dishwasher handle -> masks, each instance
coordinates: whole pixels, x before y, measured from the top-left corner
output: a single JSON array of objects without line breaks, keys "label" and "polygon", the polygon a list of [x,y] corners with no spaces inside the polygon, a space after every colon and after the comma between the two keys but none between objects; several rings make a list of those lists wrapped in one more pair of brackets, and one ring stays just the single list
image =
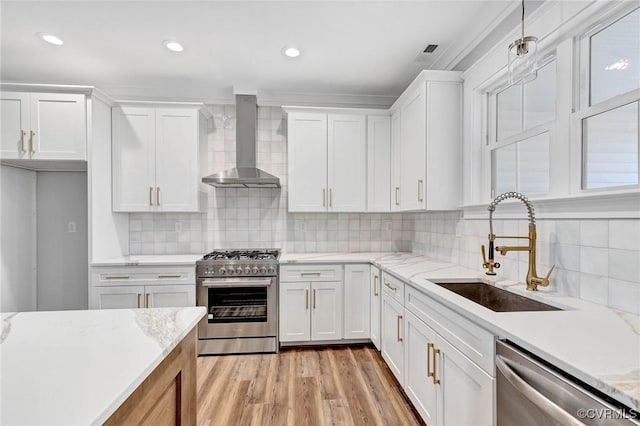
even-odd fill
[{"label": "dishwasher handle", "polygon": [[512,386],[532,403],[552,418],[560,420],[562,425],[573,426],[585,426],[585,424],[574,417],[535,389],[524,380],[511,368],[502,355],[496,355],[495,360],[497,369],[502,373],[505,378]]}]

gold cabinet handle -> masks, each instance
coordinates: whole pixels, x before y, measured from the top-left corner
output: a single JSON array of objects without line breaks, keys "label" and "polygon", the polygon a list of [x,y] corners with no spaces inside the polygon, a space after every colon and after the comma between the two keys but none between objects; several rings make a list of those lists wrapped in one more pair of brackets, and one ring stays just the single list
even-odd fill
[{"label": "gold cabinet handle", "polygon": [[125,280],[130,278],[130,276],[126,275],[109,275],[111,276],[106,276],[105,279],[110,280]]},{"label": "gold cabinet handle", "polygon": [[302,272],[301,275],[303,277],[307,276],[311,276],[320,277],[321,275],[321,273],[319,272]]},{"label": "gold cabinet handle", "polygon": [[305,291],[305,310],[308,310],[309,308],[309,291],[307,288]]},{"label": "gold cabinet handle", "polygon": [[431,377],[435,374],[431,370],[430,364],[431,350],[434,349],[434,344],[432,343],[428,343],[427,346],[427,377]]},{"label": "gold cabinet handle", "polygon": [[158,279],[176,279],[181,278],[181,275],[158,275]]},{"label": "gold cabinet handle", "polygon": [[20,137],[21,143],[21,151],[24,153],[26,153],[25,139],[26,135],[27,132],[25,130],[21,130],[21,139]]},{"label": "gold cabinet handle", "polygon": [[395,187],[395,202],[396,206],[398,206],[400,205],[399,200],[399,187]]},{"label": "gold cabinet handle", "polygon": [[141,298],[142,294],[141,293],[137,293],[137,307],[140,308],[141,306]]},{"label": "gold cabinet handle", "polygon": [[437,369],[436,364],[437,356],[441,353],[440,349],[434,348],[433,353],[433,376],[432,374],[433,380],[433,384],[437,385],[441,383],[441,380],[436,377]]},{"label": "gold cabinet handle", "polygon": [[153,206],[153,187],[149,187],[149,205],[152,206]]},{"label": "gold cabinet handle", "polygon": [[379,279],[378,275],[374,275],[374,296],[378,296],[379,294],[377,289],[378,277]]},{"label": "gold cabinet handle", "polygon": [[402,343],[403,339],[400,335],[400,323],[403,318],[403,316],[402,315],[398,315],[397,318],[397,341]]},{"label": "gold cabinet handle", "polygon": [[397,287],[393,287],[389,282],[385,280],[384,282],[385,286],[394,291],[394,292],[397,291]]},{"label": "gold cabinet handle", "polygon": [[150,293],[146,293],[145,296],[145,307],[148,308],[150,307],[149,304]]},{"label": "gold cabinet handle", "polygon": [[326,190],[324,187],[322,190],[322,207],[326,207]]},{"label": "gold cabinet handle", "polygon": [[329,207],[332,208],[332,188],[329,188]]},{"label": "gold cabinet handle", "polygon": [[156,202],[157,206],[160,206],[161,204],[161,199],[160,195],[161,195],[159,187],[156,187]]},{"label": "gold cabinet handle", "polygon": [[36,151],[34,147],[34,141],[35,131],[31,130],[30,133],[30,142],[29,140],[30,147],[30,151],[31,153],[35,153]]},{"label": "gold cabinet handle", "polygon": [[423,180],[418,180],[418,202],[423,202],[422,189],[423,184]]},{"label": "gold cabinet handle", "polygon": [[313,308],[315,311],[316,307],[316,289],[313,289]]}]

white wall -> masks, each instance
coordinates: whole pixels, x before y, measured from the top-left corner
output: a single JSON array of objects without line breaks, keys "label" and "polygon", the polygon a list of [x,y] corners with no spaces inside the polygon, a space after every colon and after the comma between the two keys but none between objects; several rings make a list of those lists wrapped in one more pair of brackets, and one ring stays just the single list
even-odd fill
[{"label": "white wall", "polygon": [[[88,309],[87,283],[88,272],[87,191],[87,174],[83,172],[37,172],[37,286],[37,307],[39,311],[50,310]],[[75,224],[75,232],[69,232],[69,222]]]},{"label": "white wall", "polygon": [[36,172],[0,165],[0,253],[1,267],[0,274],[0,311],[4,312],[36,310]]}]

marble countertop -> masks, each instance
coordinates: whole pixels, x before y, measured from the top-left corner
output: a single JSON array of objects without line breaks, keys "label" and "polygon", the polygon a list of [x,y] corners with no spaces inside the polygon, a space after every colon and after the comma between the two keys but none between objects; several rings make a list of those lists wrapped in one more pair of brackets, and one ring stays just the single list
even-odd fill
[{"label": "marble countertop", "polygon": [[[508,339],[633,409],[640,412],[640,317],[575,298],[562,296],[553,292],[553,288],[542,288],[537,292],[526,291],[524,284],[502,279],[489,280],[482,270],[475,270],[409,253],[347,253],[293,254],[281,255],[281,264],[312,263],[371,263],[396,276],[499,337]],[[453,279],[479,279],[518,294],[564,309],[560,311],[497,313],[432,283]]]},{"label": "marble countertop", "polygon": [[197,324],[206,312],[205,307],[177,308],[5,313],[1,314],[2,327],[0,337],[0,424],[13,425],[91,425],[104,423],[126,399]]},{"label": "marble countertop", "polygon": [[188,254],[184,255],[133,255],[92,261],[91,265],[96,267],[105,266],[170,266],[191,265],[195,265],[195,262],[204,256],[201,254]]}]

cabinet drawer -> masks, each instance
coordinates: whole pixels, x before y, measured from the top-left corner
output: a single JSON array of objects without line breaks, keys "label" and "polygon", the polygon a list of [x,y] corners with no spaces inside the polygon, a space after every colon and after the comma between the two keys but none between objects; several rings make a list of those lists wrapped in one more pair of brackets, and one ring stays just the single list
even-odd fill
[{"label": "cabinet drawer", "polygon": [[404,304],[404,300],[405,286],[404,282],[386,273],[383,273],[382,280],[382,284],[383,291],[391,296],[401,304]]},{"label": "cabinet drawer", "polygon": [[178,285],[182,284],[187,285],[191,285],[195,284],[195,267],[191,266],[176,267],[176,266],[167,267],[149,266],[134,266],[126,267],[96,267],[92,268],[91,278],[93,286],[134,285],[161,285],[165,284]]},{"label": "cabinet drawer", "polygon": [[294,266],[280,266],[280,282],[302,282],[335,281],[342,281],[343,277],[343,267],[340,265],[298,265]]},{"label": "cabinet drawer", "polygon": [[494,335],[427,296],[411,286],[407,286],[405,298],[405,307],[437,332],[456,348],[493,377],[495,377],[494,368]]}]

